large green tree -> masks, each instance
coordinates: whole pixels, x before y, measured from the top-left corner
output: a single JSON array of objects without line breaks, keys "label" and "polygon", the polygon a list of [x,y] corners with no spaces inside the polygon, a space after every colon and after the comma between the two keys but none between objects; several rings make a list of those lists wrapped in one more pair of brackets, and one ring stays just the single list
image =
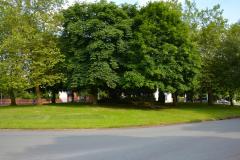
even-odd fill
[{"label": "large green tree", "polygon": [[67,67],[71,74],[68,76],[70,88],[75,89],[89,89],[94,98],[94,103],[96,103],[96,95],[99,89],[116,88],[119,83],[120,78],[118,73],[121,54],[124,54],[126,47],[126,42],[131,34],[130,29],[131,20],[126,12],[121,8],[113,3],[108,3],[105,1],[101,1],[96,3],[84,3],[76,4],[64,11],[64,15],[65,19],[64,24],[64,30],[62,38],[63,46],[63,51],[66,55],[66,60],[69,65]]},{"label": "large green tree", "polygon": [[200,10],[197,8],[195,3],[188,0],[186,0],[185,6],[184,17],[185,21],[190,24],[192,41],[196,42],[198,46],[198,50],[201,56],[201,74],[199,77],[200,91],[200,95],[205,92],[208,93],[208,104],[212,106],[214,98],[214,92],[218,91],[219,86],[217,86],[216,80],[212,71],[212,65],[215,61],[215,56],[217,53],[225,34],[227,23],[226,19],[224,19],[223,15],[223,11],[220,7],[220,5],[216,5],[209,9],[204,9]]},{"label": "large green tree", "polygon": [[139,24],[135,34],[139,37],[140,48],[138,53],[134,54],[143,54],[142,58],[139,64],[139,68],[140,75],[145,77],[145,86],[151,89],[155,89],[159,88],[162,92],[172,92],[174,96],[174,105],[177,101],[176,98],[177,94],[189,90],[191,85],[192,85],[200,66],[200,61],[198,53],[195,48],[195,45],[191,41],[190,35],[190,31],[188,26],[182,19],[182,11],[180,6],[181,5],[174,1],[168,1],[166,2],[156,2],[150,3],[145,7],[143,7],[140,11],[139,17],[136,17],[135,23]]},{"label": "large green tree", "polygon": [[240,80],[239,82],[240,76],[240,69],[239,71],[240,65],[240,50],[239,46],[240,42],[240,26],[239,24],[235,24],[231,26],[227,32],[226,36],[221,44],[221,46],[218,51],[218,52],[214,57],[215,60],[212,66],[212,70],[217,83],[220,88],[228,93],[230,98],[231,104],[232,105],[234,105],[233,102],[234,95],[239,91],[240,87]]},{"label": "large green tree", "polygon": [[20,13],[19,9],[11,5],[5,1],[0,1],[1,5],[0,12],[1,12],[0,17],[0,48],[0,88],[5,91],[9,93],[11,100],[11,105],[16,105],[16,94],[18,91],[26,89],[29,86],[27,65],[29,56],[26,52],[27,50],[27,39],[30,28],[26,23],[26,17]]},{"label": "large green tree", "polygon": [[11,0],[1,0],[1,12],[5,13],[0,17],[4,20],[1,23],[1,28],[3,32],[1,38],[1,52],[3,55],[1,61],[6,73],[2,78],[5,82],[4,83],[6,88],[12,90],[34,87],[36,88],[37,98],[37,104],[41,104],[40,90],[40,86],[45,85],[53,85],[62,78],[60,74],[54,72],[54,66],[64,60],[57,46],[57,36],[60,29],[61,19],[58,12],[63,2],[62,0],[23,0],[19,1]]},{"label": "large green tree", "polygon": [[174,1],[149,3],[146,7],[139,9],[134,5],[126,5],[118,6],[113,3],[108,3],[104,1],[99,1],[101,2],[88,4],[84,3],[75,5],[64,11],[64,30],[62,38],[63,45],[63,51],[66,55],[66,60],[68,71],[68,80],[71,88],[84,89],[90,89],[91,92],[96,94],[98,89],[103,90],[108,90],[111,94],[115,93],[119,96],[122,92],[130,97],[145,96],[153,96],[153,92],[158,88],[167,92],[183,92],[189,89],[199,69],[199,57],[194,45],[191,41],[188,26],[182,19],[182,14],[180,5]]}]

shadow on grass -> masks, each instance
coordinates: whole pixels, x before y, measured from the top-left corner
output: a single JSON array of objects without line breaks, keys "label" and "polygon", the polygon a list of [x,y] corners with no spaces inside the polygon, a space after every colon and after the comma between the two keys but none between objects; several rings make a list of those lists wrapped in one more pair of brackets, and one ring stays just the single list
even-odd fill
[{"label": "shadow on grass", "polygon": [[180,103],[176,106],[174,106],[170,103],[162,104],[155,102],[150,106],[136,105],[132,104],[114,103],[105,103],[95,104],[77,103],[62,103],[52,104],[48,104],[48,106],[65,107],[101,107],[105,108],[122,109],[133,109],[148,110],[152,110],[169,109],[209,109],[232,109],[236,108],[235,109],[239,108],[240,110],[240,107],[234,106],[234,107],[223,105],[214,105],[210,106],[205,103]]},{"label": "shadow on grass", "polygon": [[3,109],[18,109],[25,108],[50,107],[54,107],[59,108],[57,107],[63,108],[61,107],[68,108],[106,108],[119,110],[118,109],[130,110],[134,110],[155,111],[165,109],[175,108],[179,108],[181,106],[173,106],[170,104],[161,105],[163,104],[154,103],[152,106],[148,106],[129,104],[111,103],[104,103],[96,104],[78,103],[59,103],[53,104],[49,103],[51,104],[45,104],[40,106],[36,105],[26,105],[8,106],[0,106],[0,110]]},{"label": "shadow on grass", "polygon": [[146,110],[152,110],[171,109],[193,109],[200,110],[204,109],[208,110],[225,109],[240,109],[240,107],[234,106],[234,107],[223,105],[218,105],[208,106],[207,104],[203,103],[180,103],[176,106],[174,106],[170,103],[162,104],[155,102],[152,106],[148,106],[129,104],[109,103],[92,104],[84,103],[61,103],[51,104],[53,103],[48,104],[44,104],[39,106],[37,105],[28,105],[4,106],[0,106],[0,109],[17,108],[22,108],[41,107],[49,106],[56,107],[69,107],[74,108],[79,107],[83,108],[88,107],[95,107],[93,108],[99,107],[103,108],[120,109],[127,109]]},{"label": "shadow on grass", "polygon": [[74,107],[72,108],[81,107],[92,107],[96,108],[97,107],[102,108],[119,109],[127,109],[144,110],[157,110],[173,108],[179,108],[178,106],[174,106],[171,104],[165,104],[165,105],[154,103],[154,104],[150,106],[136,105],[132,104],[116,103],[103,103],[95,104],[78,103],[59,103],[57,104],[48,104],[48,106],[65,107]]}]

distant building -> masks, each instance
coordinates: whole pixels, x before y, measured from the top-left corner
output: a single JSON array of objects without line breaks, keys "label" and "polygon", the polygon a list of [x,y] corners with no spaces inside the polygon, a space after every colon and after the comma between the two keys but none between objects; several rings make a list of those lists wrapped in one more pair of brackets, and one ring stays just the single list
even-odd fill
[{"label": "distant building", "polygon": [[67,103],[68,101],[68,96],[67,92],[59,92],[59,98],[63,103]]},{"label": "distant building", "polygon": [[[165,103],[172,103],[173,101],[172,94],[170,93],[164,93],[165,97]],[[157,90],[154,94],[155,100],[158,101],[159,95],[159,91],[157,88]]]}]

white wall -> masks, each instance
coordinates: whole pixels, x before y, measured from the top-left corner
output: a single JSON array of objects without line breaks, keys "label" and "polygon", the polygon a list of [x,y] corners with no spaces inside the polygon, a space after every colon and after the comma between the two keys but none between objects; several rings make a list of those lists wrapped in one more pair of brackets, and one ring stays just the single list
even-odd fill
[{"label": "white wall", "polygon": [[68,99],[67,94],[67,92],[59,92],[59,98],[60,98],[62,102],[66,103]]}]

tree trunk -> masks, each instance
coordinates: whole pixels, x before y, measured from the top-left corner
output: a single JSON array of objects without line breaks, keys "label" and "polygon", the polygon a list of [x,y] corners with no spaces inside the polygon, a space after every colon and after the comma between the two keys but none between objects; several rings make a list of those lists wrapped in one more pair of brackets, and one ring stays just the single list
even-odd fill
[{"label": "tree trunk", "polygon": [[173,105],[176,106],[177,106],[178,101],[177,98],[177,93],[176,92],[172,94],[173,100]]},{"label": "tree trunk", "polygon": [[51,102],[54,104],[56,103],[56,91],[57,90],[53,89],[52,92]]},{"label": "tree trunk", "polygon": [[188,92],[186,94],[186,102],[190,102],[193,103],[194,102],[193,97],[194,95],[192,91]]},{"label": "tree trunk", "polygon": [[74,91],[72,89],[71,94],[71,102],[74,103],[75,102],[74,99]]},{"label": "tree trunk", "polygon": [[120,89],[114,89],[116,90],[112,89],[109,91],[109,97],[111,102],[119,102],[121,94],[119,90]]},{"label": "tree trunk", "polygon": [[212,88],[209,88],[208,91],[208,105],[211,105],[209,106],[213,105],[213,95]]},{"label": "tree trunk", "polygon": [[234,99],[234,93],[233,92],[229,92],[230,102],[231,106],[234,106],[233,97]]},{"label": "tree trunk", "polygon": [[164,92],[160,91],[159,94],[159,102],[164,105],[165,103],[165,96]]},{"label": "tree trunk", "polygon": [[38,84],[35,88],[36,96],[36,105],[42,105],[42,101],[41,96],[40,86]]},{"label": "tree trunk", "polygon": [[98,98],[98,89],[94,88],[93,88],[91,92],[93,93],[91,93],[92,95],[92,102],[93,104],[97,104]]},{"label": "tree trunk", "polygon": [[199,96],[200,103],[203,103],[203,99],[202,101],[203,97],[203,93],[201,92]]},{"label": "tree trunk", "polygon": [[92,102],[94,105],[97,104],[97,95],[92,95]]},{"label": "tree trunk", "polygon": [[233,98],[230,98],[230,102],[231,106],[234,106]]},{"label": "tree trunk", "polygon": [[11,101],[11,105],[10,103],[11,106],[16,106],[17,104],[16,103],[16,99],[15,94],[13,89],[10,89],[9,93]]}]

